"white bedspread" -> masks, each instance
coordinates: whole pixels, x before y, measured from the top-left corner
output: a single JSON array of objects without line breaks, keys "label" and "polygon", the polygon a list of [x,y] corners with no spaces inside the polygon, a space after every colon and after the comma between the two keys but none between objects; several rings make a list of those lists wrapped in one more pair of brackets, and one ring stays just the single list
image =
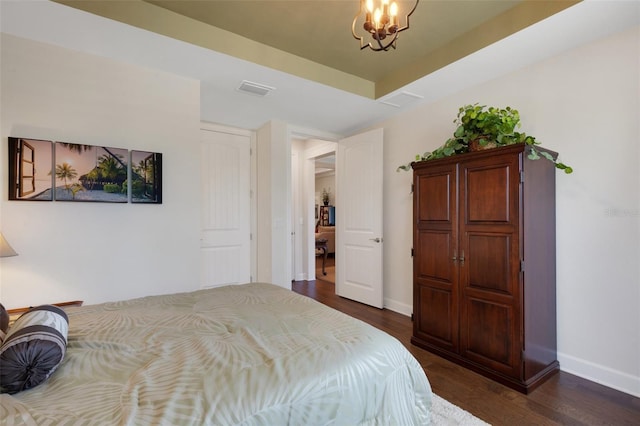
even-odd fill
[{"label": "white bedspread", "polygon": [[270,284],[250,284],[74,308],[68,310],[70,322],[68,349],[63,363],[47,382],[33,389],[10,396],[0,395],[0,416],[4,424],[61,425],[68,424],[137,425],[428,425],[432,393],[423,369],[401,343],[386,333],[301,295]]}]

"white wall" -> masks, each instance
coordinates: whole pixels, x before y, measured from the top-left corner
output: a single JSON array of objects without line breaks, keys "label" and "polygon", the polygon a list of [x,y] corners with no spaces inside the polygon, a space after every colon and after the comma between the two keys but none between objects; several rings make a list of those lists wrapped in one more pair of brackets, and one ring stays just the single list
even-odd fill
[{"label": "white wall", "polygon": [[[197,289],[200,281],[199,272],[200,179],[199,156],[200,97],[199,82],[2,34],[1,71],[0,228],[20,256],[0,260],[0,298],[7,308],[79,299],[91,303],[139,296]],[[45,202],[7,201],[7,136],[22,137],[159,152],[163,153],[163,205],[153,205],[74,202]]]},{"label": "white wall", "polygon": [[291,237],[291,202],[292,198],[291,169],[291,147],[289,131],[285,123],[275,120],[267,123],[257,131],[256,155],[257,159],[257,274],[257,281],[268,282],[290,289],[292,276]]},{"label": "white wall", "polygon": [[452,122],[460,105],[471,103],[516,107],[520,112],[523,124],[521,130],[533,135],[547,147],[560,153],[562,160],[575,168],[572,176],[557,171],[557,284],[558,354],[562,369],[636,395],[640,395],[640,161],[639,143],[640,137],[639,75],[640,29],[636,28],[576,49],[402,115],[376,126],[385,128],[385,240],[384,281],[385,305],[401,311],[403,306],[411,309],[412,297],[412,224],[411,172],[396,172],[397,166],[411,161],[416,154],[431,150],[443,143],[454,130]]}]

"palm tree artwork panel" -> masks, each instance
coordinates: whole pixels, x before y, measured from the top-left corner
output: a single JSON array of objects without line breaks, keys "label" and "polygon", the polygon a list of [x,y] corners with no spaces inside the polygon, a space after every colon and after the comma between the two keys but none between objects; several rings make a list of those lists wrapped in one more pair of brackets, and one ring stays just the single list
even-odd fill
[{"label": "palm tree artwork panel", "polygon": [[128,195],[126,184],[128,172],[128,150],[117,148],[59,142],[55,142],[55,201],[83,201],[127,203]]},{"label": "palm tree artwork panel", "polygon": [[54,198],[52,192],[53,184],[52,172],[53,156],[53,141],[9,137],[9,162],[8,166],[9,176],[9,200],[46,201],[50,201]]},{"label": "palm tree artwork panel", "polygon": [[162,154],[158,153],[143,151],[131,150],[131,203],[149,203],[162,204]]}]

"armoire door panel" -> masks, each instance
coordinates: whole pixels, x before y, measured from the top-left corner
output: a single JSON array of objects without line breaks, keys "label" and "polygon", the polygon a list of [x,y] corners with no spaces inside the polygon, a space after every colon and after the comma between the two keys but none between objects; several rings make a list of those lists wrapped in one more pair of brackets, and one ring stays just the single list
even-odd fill
[{"label": "armoire door panel", "polygon": [[415,273],[418,278],[428,278],[447,282],[451,283],[453,279],[452,268],[452,254],[454,250],[451,231],[444,231],[420,230],[417,237],[418,241],[418,247],[423,248],[428,248],[428,250],[421,250],[416,255],[416,269]]},{"label": "armoire door panel", "polygon": [[[512,210],[513,204],[513,194],[512,186],[517,180],[518,169],[517,164],[502,163],[490,166],[479,163],[465,166],[462,192],[463,196],[463,212],[466,223],[470,224],[479,222],[490,223],[511,223],[514,219]],[[514,182],[514,172],[516,177]]]},{"label": "armoire door panel", "polygon": [[421,307],[419,315],[415,319],[419,337],[433,344],[452,350],[457,348],[458,310],[453,302],[454,294],[451,289],[438,288],[427,285],[418,285],[418,302]]},{"label": "armoire door panel", "polygon": [[418,221],[443,222],[452,222],[451,199],[451,194],[452,176],[448,173],[435,175],[421,176],[418,180],[419,201],[420,200]]},{"label": "armoire door panel", "polygon": [[492,234],[468,233],[466,236],[465,265],[467,269],[467,277],[465,285],[469,287],[511,294],[513,290],[510,288],[512,283],[511,251],[512,239],[510,234]]},{"label": "armoire door panel", "polygon": [[[479,361],[487,361],[503,366],[499,368],[509,370],[513,367],[514,359],[514,332],[513,309],[509,306],[478,299],[468,299],[464,305],[463,320],[461,330],[463,334],[462,349],[467,357],[474,358]],[[491,367],[496,368],[496,364]]]}]

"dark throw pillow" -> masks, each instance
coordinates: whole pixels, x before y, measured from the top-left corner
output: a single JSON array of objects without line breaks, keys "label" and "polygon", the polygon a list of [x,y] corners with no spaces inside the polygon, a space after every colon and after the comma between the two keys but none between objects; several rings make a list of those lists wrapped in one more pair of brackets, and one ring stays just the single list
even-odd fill
[{"label": "dark throw pillow", "polygon": [[4,340],[5,337],[8,329],[10,318],[9,314],[8,313],[2,304],[0,302],[0,346]]},{"label": "dark throw pillow", "polygon": [[20,316],[9,329],[6,337],[0,348],[0,391],[11,394],[32,388],[46,381],[62,361],[66,351],[68,327],[68,318],[66,314],[61,308],[50,305],[42,305],[31,309]]}]

